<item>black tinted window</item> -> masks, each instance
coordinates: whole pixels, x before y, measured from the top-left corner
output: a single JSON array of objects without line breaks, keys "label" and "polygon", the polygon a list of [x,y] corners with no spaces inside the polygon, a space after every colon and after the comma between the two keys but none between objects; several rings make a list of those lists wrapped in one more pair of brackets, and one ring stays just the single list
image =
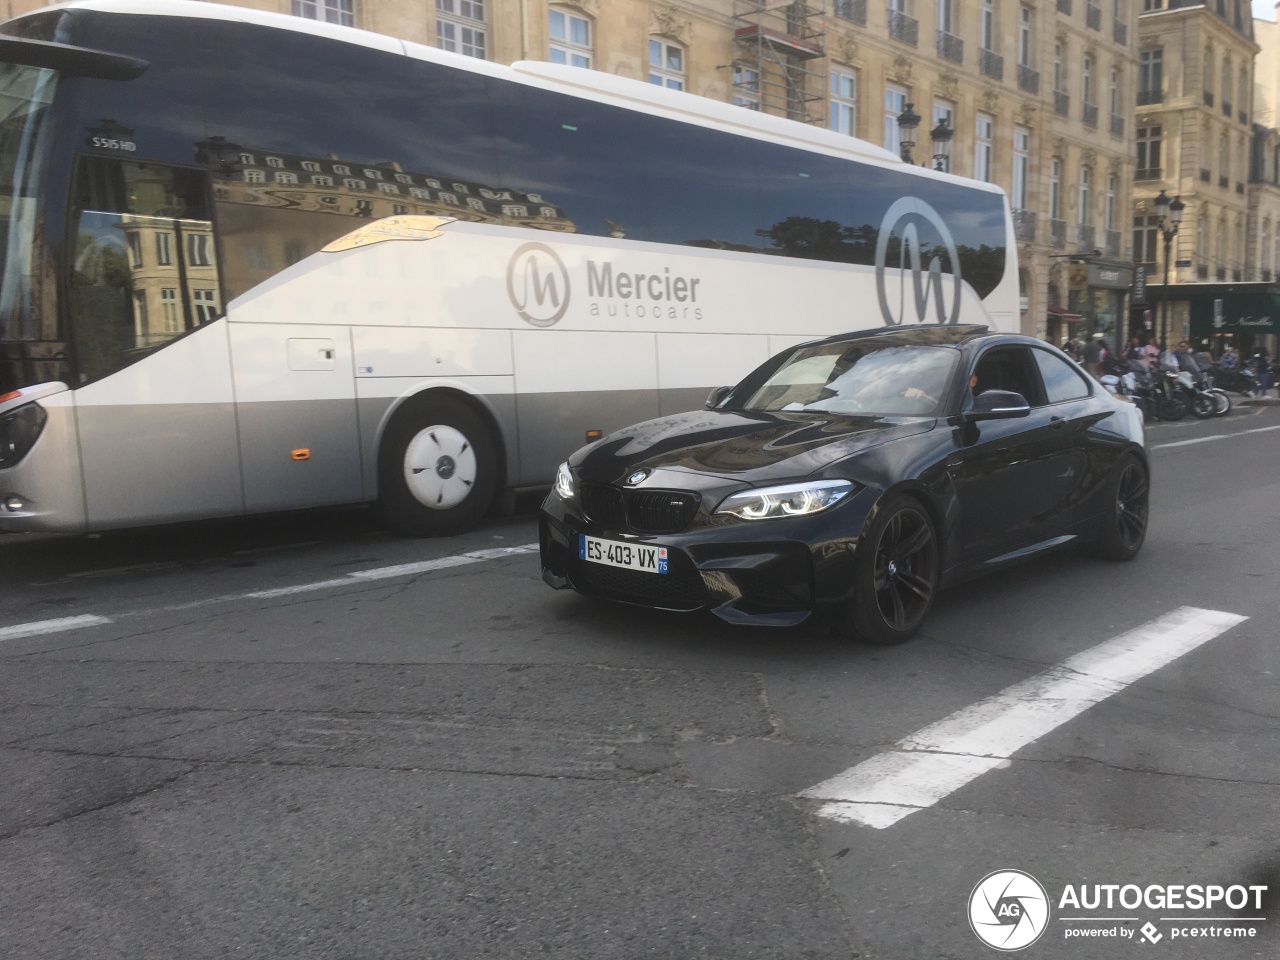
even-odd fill
[{"label": "black tinted window", "polygon": [[760,184],[760,212],[757,231],[762,237],[764,250],[790,256],[849,263],[870,262],[874,251],[874,233],[870,238],[870,252],[862,250],[868,238],[852,220],[852,208],[849,173],[851,165],[846,161],[761,142],[753,142]]},{"label": "black tinted window", "polygon": [[520,217],[521,202],[507,203],[506,222],[595,235],[646,238],[648,225],[643,147],[626,112],[577,98],[511,83],[495,83],[493,115],[502,186],[533,198],[525,215]]},{"label": "black tinted window", "polygon": [[1054,403],[1089,397],[1090,390],[1085,377],[1072,365],[1045,350],[1037,349],[1032,351],[1040,371],[1048,403]]}]

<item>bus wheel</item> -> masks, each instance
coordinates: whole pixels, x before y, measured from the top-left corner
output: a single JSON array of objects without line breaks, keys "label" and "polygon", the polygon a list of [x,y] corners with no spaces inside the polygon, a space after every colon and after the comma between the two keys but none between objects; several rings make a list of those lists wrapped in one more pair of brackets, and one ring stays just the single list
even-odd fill
[{"label": "bus wheel", "polygon": [[462,402],[449,398],[440,398],[402,411],[392,422],[382,443],[379,465],[379,510],[384,520],[393,527],[415,536],[446,536],[470,530],[486,512],[493,498],[498,460],[490,431],[479,415]]}]

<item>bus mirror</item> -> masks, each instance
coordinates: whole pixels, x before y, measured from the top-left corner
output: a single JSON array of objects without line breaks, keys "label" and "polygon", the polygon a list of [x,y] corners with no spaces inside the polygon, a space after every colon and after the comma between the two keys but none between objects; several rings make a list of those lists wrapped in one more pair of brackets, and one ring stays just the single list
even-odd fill
[{"label": "bus mirror", "polygon": [[51,69],[71,75],[103,80],[132,80],[142,75],[149,66],[148,62],[134,57],[65,44],[11,36],[0,36],[0,62]]}]

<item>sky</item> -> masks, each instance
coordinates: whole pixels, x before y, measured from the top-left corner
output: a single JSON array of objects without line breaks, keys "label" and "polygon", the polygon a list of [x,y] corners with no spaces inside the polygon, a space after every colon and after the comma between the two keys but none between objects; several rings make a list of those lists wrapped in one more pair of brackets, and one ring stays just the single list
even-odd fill
[{"label": "sky", "polygon": [[1276,20],[1274,4],[1274,0],[1252,0],[1252,12],[1254,17],[1270,20]]}]

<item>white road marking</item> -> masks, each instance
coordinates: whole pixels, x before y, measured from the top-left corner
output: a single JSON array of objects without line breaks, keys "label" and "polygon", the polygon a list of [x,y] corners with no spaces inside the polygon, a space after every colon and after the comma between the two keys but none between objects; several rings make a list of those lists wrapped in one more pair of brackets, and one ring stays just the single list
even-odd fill
[{"label": "white road marking", "polygon": [[800,797],[829,801],[818,810],[820,816],[882,829],[931,806],[984,773],[1011,764],[1011,755],[1084,711],[1249,618],[1234,614],[1183,606],[1166,615],[1075,655],[1042,673],[960,711],[899,741],[893,748],[801,793]]},{"label": "white road marking", "polygon": [[0,641],[59,632],[91,626],[112,623],[110,619],[95,615],[83,615],[26,623],[0,628]]},{"label": "white road marking", "polygon": [[482,550],[430,560],[351,572],[341,578],[247,593],[239,596],[243,598],[267,599],[343,586],[349,586],[359,582],[409,576],[516,555],[538,552],[538,543],[511,547],[505,547]]},{"label": "white road marking", "polygon": [[1186,440],[1153,445],[1150,449],[1155,450],[1186,446],[1232,438],[1250,434],[1280,430],[1280,426],[1273,425],[1266,427],[1248,429],[1227,434],[1215,435]]}]

